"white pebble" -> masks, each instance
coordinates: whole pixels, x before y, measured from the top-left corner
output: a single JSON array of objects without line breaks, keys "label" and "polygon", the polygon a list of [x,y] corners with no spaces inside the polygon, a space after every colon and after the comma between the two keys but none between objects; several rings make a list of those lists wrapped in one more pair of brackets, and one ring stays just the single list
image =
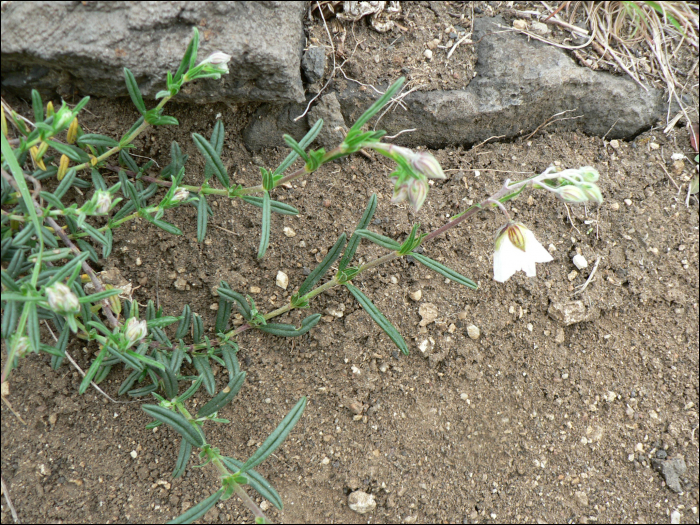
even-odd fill
[{"label": "white pebble", "polygon": [[572,260],[575,266],[580,270],[587,267],[588,265],[586,258],[582,255],[578,254],[574,256]]},{"label": "white pebble", "polygon": [[479,339],[480,335],[480,330],[477,326],[473,325],[469,325],[467,328],[467,332],[469,337],[474,340],[475,340]]},{"label": "white pebble", "polygon": [[409,296],[412,300],[417,302],[418,300],[419,302],[422,297],[422,291],[420,290],[416,290],[418,291],[412,292],[409,295]]},{"label": "white pebble", "polygon": [[276,285],[281,288],[286,290],[288,285],[288,276],[283,272],[282,271],[278,271],[276,278]]},{"label": "white pebble", "polygon": [[426,49],[423,54],[424,54],[424,56],[427,60],[431,60],[433,55],[433,53],[430,49]]},{"label": "white pebble", "polygon": [[674,510],[671,514],[671,524],[680,524],[681,522],[681,515],[679,511],[678,510]]},{"label": "white pebble", "polygon": [[284,235],[288,237],[292,237],[296,236],[296,233],[292,228],[288,227],[284,227],[283,230]]},{"label": "white pebble", "polygon": [[373,510],[376,508],[376,503],[374,499],[374,496],[358,490],[359,491],[352,492],[348,497],[348,507],[352,510],[360,514],[364,514]]}]

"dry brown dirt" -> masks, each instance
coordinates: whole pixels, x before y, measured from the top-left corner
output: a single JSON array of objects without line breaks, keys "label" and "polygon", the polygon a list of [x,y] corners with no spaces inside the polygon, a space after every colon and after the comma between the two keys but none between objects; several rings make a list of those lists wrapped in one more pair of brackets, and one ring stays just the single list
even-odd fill
[{"label": "dry brown dirt", "polygon": [[[683,524],[698,522],[698,204],[677,189],[696,171],[686,129],[678,127],[665,136],[661,127],[617,145],[575,133],[541,132],[528,140],[434,151],[449,178],[435,183],[420,213],[390,203],[389,161],[359,156],[325,166],[290,189],[277,189],[274,197],[300,209],[298,217],[273,215],[271,246],[263,262],[256,261],[261,211],[242,202],[215,197],[206,242],[196,243],[196,209],[183,206],[165,215],[185,233],[176,238],[141,220],[115,231],[114,252],[103,268],[116,267],[138,287],[134,297],[141,303],[157,299],[167,315],[178,315],[186,302],[212,327],[215,319],[213,287],[223,278],[236,290],[250,293],[263,312],[282,306],[341,232],[351,233],[372,192],[379,202],[372,230],[401,240],[417,220],[426,232],[500,187],[504,179],[539,173],[556,161],[564,167],[596,166],[605,201],[600,208],[566,207],[540,192],[525,193],[512,203],[512,215],[530,227],[544,246],[553,246],[554,262],[538,266],[536,279],[519,274],[503,285],[492,280],[493,234],[504,218],[486,211],[424,247],[425,253],[480,283],[479,291],[468,290],[404,259],[359,276],[355,282],[405,336],[412,354],[403,357],[345,290],[335,290],[313,299],[311,312],[343,311],[341,318],[328,315],[308,335],[289,340],[246,332],[239,337],[241,367],[249,374],[244,388],[220,414],[232,423],[206,427],[208,441],[239,460],[249,457],[301,396],[309,396],[306,412],[288,439],[258,470],[278,489],[286,508],[266,511],[269,519],[282,522],[669,522],[671,511],[679,510]],[[168,428],[144,429],[150,419],[138,406],[147,400],[110,402],[93,390],[79,397],[80,374],[70,365],[53,372],[46,356],[32,355],[10,376],[8,401],[27,425],[2,406],[2,476],[22,522],[164,522],[215,492],[219,484],[212,468],[190,468],[181,479],[171,480],[180,438]],[[185,183],[200,184],[204,163],[189,135],[194,132],[209,136],[219,113],[227,132],[222,158],[235,182],[259,184],[258,164],[274,168],[288,152],[272,149],[251,156],[239,137],[254,108],[224,106],[194,107],[172,104],[169,111],[182,125],[151,130],[137,141],[136,152],[166,166],[173,139],[190,155]],[[119,137],[137,117],[134,108],[122,100],[92,100],[81,122],[88,131]],[[651,465],[651,458],[684,458],[689,470],[681,478],[682,493],[672,492]],[[250,512],[235,497],[212,508],[202,522],[252,521]],[[587,320],[566,327],[547,313],[552,304],[581,299]],[[347,494],[358,489],[374,495],[378,508],[364,517],[347,508]],[[88,367],[97,350],[74,342],[68,350],[83,370]],[[438,320],[423,328],[418,310],[424,302],[436,305]],[[113,397],[126,374],[116,369],[100,386]],[[368,262],[386,251],[363,242],[357,256]],[[590,265],[575,275],[572,255],[582,253]],[[279,269],[290,277],[286,292],[274,284]],[[582,294],[574,295],[600,259],[595,277]],[[478,341],[466,335],[471,324],[481,329]],[[686,160],[673,165],[672,153],[686,153]],[[30,115],[29,106],[15,99],[14,107]],[[3,500],[2,523],[13,521]],[[303,315],[294,312],[281,322],[297,322]],[[208,400],[203,390],[193,400],[200,405]],[[183,291],[173,286],[178,278],[188,283]],[[408,296],[419,289],[423,296],[417,303]],[[294,229],[294,238],[281,233],[284,226]],[[228,375],[219,368],[219,389]]]}]

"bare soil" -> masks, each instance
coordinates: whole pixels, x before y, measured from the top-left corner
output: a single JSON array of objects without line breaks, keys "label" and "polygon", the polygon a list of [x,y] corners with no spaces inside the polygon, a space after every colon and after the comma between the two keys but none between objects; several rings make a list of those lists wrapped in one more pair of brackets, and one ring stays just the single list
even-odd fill
[{"label": "bare soil", "polygon": [[[492,280],[493,235],[504,218],[488,211],[425,246],[425,253],[480,283],[473,292],[403,258],[354,280],[407,339],[412,354],[403,356],[346,291],[337,289],[313,299],[310,311],[325,313],[322,322],[307,335],[292,340],[245,332],[239,337],[241,367],[249,374],[243,390],[220,414],[232,424],[206,427],[208,441],[239,460],[250,456],[301,396],[309,396],[306,412],[289,438],[258,470],[277,488],[285,504],[284,511],[267,510],[268,517],[279,522],[669,522],[671,512],[678,509],[683,523],[698,523],[698,201],[685,205],[687,182],[696,169],[686,129],[679,127],[667,135],[655,128],[630,142],[613,143],[575,133],[541,132],[528,140],[434,151],[449,179],[435,182],[420,213],[390,203],[389,161],[358,156],[326,166],[291,189],[277,189],[274,197],[300,209],[298,217],[274,215],[270,249],[262,262],[256,261],[261,211],[240,201],[210,198],[214,212],[204,244],[196,243],[196,209],[182,206],[165,215],[185,233],[176,238],[141,220],[115,231],[114,252],[103,268],[117,267],[138,288],[134,296],[141,304],[156,298],[167,315],[178,315],[186,302],[213,327],[218,299],[211,290],[223,279],[238,291],[249,293],[264,312],[282,306],[343,231],[350,235],[372,192],[380,202],[371,229],[401,240],[418,221],[425,232],[444,224],[447,218],[498,189],[504,179],[525,177],[558,162],[563,167],[596,166],[605,201],[600,208],[566,207],[541,193],[525,193],[510,207],[515,218],[529,226],[555,257],[530,280],[520,273],[503,285]],[[218,483],[213,468],[191,468],[179,480],[171,480],[180,438],[168,428],[144,429],[150,418],[138,407],[147,400],[110,402],[93,389],[79,397],[80,374],[69,364],[54,372],[46,356],[31,355],[10,376],[8,401],[27,425],[2,405],[2,476],[22,522],[162,522],[175,517],[216,490]],[[195,131],[209,137],[217,117],[227,129],[222,159],[236,183],[259,184],[259,164],[274,168],[288,152],[273,148],[251,156],[239,136],[255,108],[220,104],[203,107],[168,105],[181,126],[152,129],[138,140],[136,152],[166,166],[173,139],[190,155],[185,183],[201,184],[204,164],[189,135]],[[129,102],[93,99],[81,123],[89,132],[120,136],[138,116]],[[651,458],[684,458],[689,470],[681,477],[682,493],[672,492],[651,465]],[[252,521],[250,512],[235,497],[212,508],[203,522]],[[552,304],[582,299],[587,320],[567,326],[547,314]],[[347,508],[347,495],[356,489],[375,495],[377,509],[364,517]],[[83,370],[88,367],[97,350],[74,342],[68,350]],[[430,302],[438,309],[437,321],[421,328],[419,307]],[[100,386],[113,397],[126,374],[117,369]],[[354,55],[357,71],[388,66],[358,52]],[[366,262],[386,252],[363,242],[357,256]],[[578,252],[587,258],[589,267],[577,272],[571,258]],[[599,259],[598,270],[583,294],[575,294]],[[274,284],[279,270],[290,276],[287,291]],[[294,312],[280,321],[297,323],[307,312]],[[2,501],[2,523],[13,521],[7,505]],[[27,103],[13,100],[14,108],[30,115]],[[476,341],[466,334],[469,324],[480,328]],[[202,390],[193,402],[203,404],[208,398]],[[685,161],[672,161],[674,152],[687,154]],[[217,376],[222,389],[227,375],[220,368]],[[420,302],[408,297],[420,289]]]}]

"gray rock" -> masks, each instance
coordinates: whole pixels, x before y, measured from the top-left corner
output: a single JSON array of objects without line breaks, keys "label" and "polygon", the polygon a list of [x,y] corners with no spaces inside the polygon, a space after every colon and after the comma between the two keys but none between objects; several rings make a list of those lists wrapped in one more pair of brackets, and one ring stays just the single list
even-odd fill
[{"label": "gray rock", "polygon": [[[552,116],[566,110],[576,110],[563,116],[583,116],[579,118],[554,123],[548,130],[579,130],[587,134],[622,139],[633,137],[665,115],[666,109],[662,90],[650,88],[647,92],[626,76],[597,72],[577,65],[564,51],[537,41],[528,41],[524,36],[501,30],[496,24],[506,24],[501,17],[475,19],[473,40],[478,48],[477,75],[464,90],[420,92],[411,93],[402,99],[406,109],[397,108],[384,114],[378,129],[385,129],[390,136],[404,129],[417,128],[415,132],[402,134],[391,142],[406,146],[424,145],[431,147],[475,144],[494,136],[504,136],[507,140],[530,133]],[[345,122],[352,124],[377,98],[370,90],[362,91],[351,80],[345,89],[336,94]]]},{"label": "gray rock", "polygon": [[[627,138],[635,135],[666,114],[662,90],[650,88],[647,92],[626,76],[617,76],[580,67],[562,50],[537,41],[528,42],[526,38],[511,32],[504,32],[494,24],[506,24],[500,17],[475,19],[473,41],[478,43],[477,75],[464,90],[422,92],[411,93],[402,99],[408,110],[398,109],[383,116],[380,127],[392,135],[403,129],[418,128],[413,132],[402,135],[392,142],[408,146],[422,145],[441,147],[452,144],[474,144],[493,136],[505,136],[506,140],[533,131],[552,116],[565,110],[576,110],[564,116],[583,115],[581,119],[568,120],[551,125],[548,129],[580,130],[590,135],[604,136],[609,130],[608,138]],[[362,92],[351,86],[338,96],[346,122],[353,123],[374,99],[369,91]]]},{"label": "gray rock", "polygon": [[678,458],[663,460],[652,458],[651,461],[654,468],[661,473],[669,489],[677,493],[684,492],[680,483],[680,477],[684,475],[687,469],[687,467],[683,458]]},{"label": "gray rock", "polygon": [[256,111],[251,119],[250,123],[244,130],[242,134],[245,145],[250,151],[259,151],[263,149],[274,147],[288,147],[283,139],[283,134],[287,133],[299,141],[308,132],[309,128],[306,117],[294,122],[295,118],[302,114],[306,108],[306,104],[263,104]]},{"label": "gray rock", "polygon": [[27,98],[33,87],[46,95],[74,93],[110,97],[127,95],[123,74],[124,66],[132,71],[146,97],[151,98],[164,87],[166,71],[176,72],[195,25],[200,29],[199,61],[217,50],[232,55],[229,74],[218,80],[202,80],[186,85],[178,96],[178,100],[202,103],[222,100],[302,102],[304,98],[300,69],[303,46],[303,18],[307,5],[302,2],[183,2],[176,1],[112,2],[43,2],[9,2],[2,6],[2,86]]},{"label": "gray rock", "polygon": [[323,76],[326,64],[325,48],[318,46],[312,46],[305,51],[303,56],[301,65],[304,78],[308,83],[314,83],[321,79]]},{"label": "gray rock", "polygon": [[348,130],[345,124],[341,108],[335,93],[330,93],[321,97],[319,102],[314,105],[309,112],[308,117],[308,123],[311,128],[319,119],[323,119],[324,124],[315,141],[328,150],[340,144],[343,140]]},{"label": "gray rock", "polygon": [[552,302],[549,307],[548,312],[551,318],[566,326],[577,323],[596,319],[600,312],[596,307],[587,307],[584,302],[580,300],[572,301]]}]

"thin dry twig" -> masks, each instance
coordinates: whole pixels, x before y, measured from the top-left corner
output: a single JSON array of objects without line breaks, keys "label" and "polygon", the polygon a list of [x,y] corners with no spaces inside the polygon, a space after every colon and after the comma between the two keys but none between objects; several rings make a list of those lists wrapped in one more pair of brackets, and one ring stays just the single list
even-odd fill
[{"label": "thin dry twig", "polygon": [[4,476],[0,480],[2,488],[3,495],[10,509],[13,520],[15,523],[19,523],[19,518],[10,498],[9,490],[4,481]]},{"label": "thin dry twig", "polygon": [[658,161],[657,162],[657,163],[663,170],[669,179],[673,184],[676,188],[678,190],[677,195],[681,193],[681,188],[675,181],[665,167],[662,162]]},{"label": "thin dry twig", "polygon": [[578,286],[575,288],[581,288],[574,292],[574,295],[581,294],[588,286],[592,280],[597,270],[602,257],[598,256],[594,266],[592,270],[584,284]]},{"label": "thin dry twig", "polygon": [[572,117],[568,117],[557,119],[554,118],[566,113],[576,111],[579,109],[575,108],[571,110],[566,110],[559,113],[555,114],[550,117],[525,138],[524,140],[528,140],[537,133],[537,132],[555,122],[574,119],[582,118],[583,115]]}]

